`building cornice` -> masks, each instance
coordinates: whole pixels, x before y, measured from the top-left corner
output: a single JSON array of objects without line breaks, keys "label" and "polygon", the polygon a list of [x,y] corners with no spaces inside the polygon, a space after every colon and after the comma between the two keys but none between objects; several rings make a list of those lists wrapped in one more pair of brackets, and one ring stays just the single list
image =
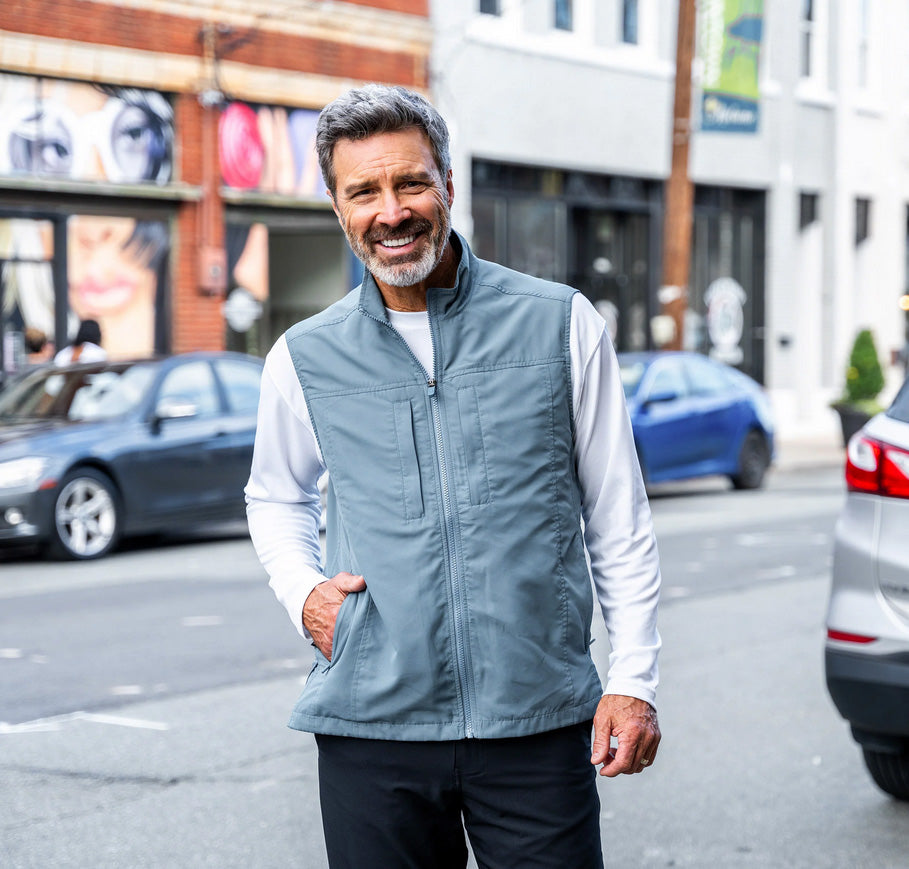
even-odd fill
[{"label": "building cornice", "polygon": [[[202,57],[154,52],[0,31],[0,70],[146,88],[181,93],[201,92],[207,88],[209,80],[206,65]],[[358,80],[244,64],[222,60],[219,65],[219,84],[228,98],[314,108],[320,108],[349,88],[362,83]]]}]

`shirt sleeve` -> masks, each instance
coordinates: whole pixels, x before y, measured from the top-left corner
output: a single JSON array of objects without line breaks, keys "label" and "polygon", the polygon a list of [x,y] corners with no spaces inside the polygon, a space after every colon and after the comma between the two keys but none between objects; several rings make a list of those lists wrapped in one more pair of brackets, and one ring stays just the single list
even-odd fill
[{"label": "shirt sleeve", "polygon": [[256,434],[250,476],[245,491],[250,535],[258,556],[269,576],[269,583],[279,601],[284,605],[295,627],[302,636],[310,638],[302,623],[303,604],[314,587],[323,580],[319,528],[321,505],[318,481],[325,469],[309,416],[302,389],[295,373],[286,342],[282,336],[267,356],[261,382]]},{"label": "shirt sleeve", "polygon": [[582,293],[575,294],[572,306],[570,345],[575,423],[575,456],[581,490],[585,537],[595,589],[604,617],[611,649],[605,693],[633,696],[653,704],[658,680],[657,659],[661,643],[657,627],[657,609],[661,579],[658,553],[650,509],[637,456],[616,355],[602,319]]}]

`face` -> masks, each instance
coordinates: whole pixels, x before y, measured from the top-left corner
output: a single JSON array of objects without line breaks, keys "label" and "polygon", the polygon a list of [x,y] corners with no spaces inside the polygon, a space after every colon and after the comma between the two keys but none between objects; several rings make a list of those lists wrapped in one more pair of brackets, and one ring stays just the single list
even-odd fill
[{"label": "face", "polygon": [[425,281],[441,261],[447,246],[451,227],[450,208],[453,198],[452,178],[443,179],[433,157],[429,140],[421,130],[415,128],[395,132],[376,134],[363,140],[342,139],[335,146],[333,156],[337,190],[332,199],[334,208],[352,248],[380,284],[396,287],[413,287]]},{"label": "face", "polygon": [[135,219],[119,217],[101,217],[80,215],[69,218],[69,263],[70,305],[79,318],[101,318],[114,315],[134,306],[152,307],[157,283],[155,272],[133,256],[128,249],[128,241],[135,227]]}]

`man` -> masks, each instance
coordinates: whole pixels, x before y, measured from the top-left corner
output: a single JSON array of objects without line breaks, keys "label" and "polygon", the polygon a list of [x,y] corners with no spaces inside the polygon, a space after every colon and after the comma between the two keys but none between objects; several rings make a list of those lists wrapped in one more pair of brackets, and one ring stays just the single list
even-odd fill
[{"label": "man", "polygon": [[[247,496],[251,534],[272,586],[300,633],[312,639],[317,657],[289,726],[317,734],[323,828],[332,869],[465,867],[465,826],[480,867],[602,867],[595,765],[604,776],[640,772],[653,762],[661,736],[652,704],[656,685],[658,557],[614,353],[593,306],[575,291],[480,261],[450,225],[453,190],[446,124],[429,102],[407,90],[370,85],[342,96],[323,110],[316,135],[320,164],[335,212],[351,246],[368,270],[361,287],[325,311],[291,328],[268,355],[262,385],[258,432]],[[593,598],[586,554],[613,648],[605,695],[589,654]],[[325,573],[319,549],[319,476],[329,470]]]}]

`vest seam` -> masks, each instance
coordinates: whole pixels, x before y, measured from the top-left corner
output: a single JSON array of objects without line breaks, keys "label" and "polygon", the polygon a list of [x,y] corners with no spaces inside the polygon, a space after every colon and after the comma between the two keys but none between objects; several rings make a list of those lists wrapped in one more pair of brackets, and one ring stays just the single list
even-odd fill
[{"label": "vest seam", "polygon": [[558,478],[556,463],[557,448],[554,429],[555,423],[555,410],[553,398],[553,385],[549,370],[546,370],[546,376],[550,396],[549,407],[549,428],[548,435],[550,444],[549,453],[549,486],[553,509],[556,551],[560,553],[558,560],[561,642],[560,656],[571,697],[576,696],[575,686],[571,673],[571,666],[568,653],[568,604],[564,563],[564,547],[561,512],[558,508],[559,502],[557,482]]}]

